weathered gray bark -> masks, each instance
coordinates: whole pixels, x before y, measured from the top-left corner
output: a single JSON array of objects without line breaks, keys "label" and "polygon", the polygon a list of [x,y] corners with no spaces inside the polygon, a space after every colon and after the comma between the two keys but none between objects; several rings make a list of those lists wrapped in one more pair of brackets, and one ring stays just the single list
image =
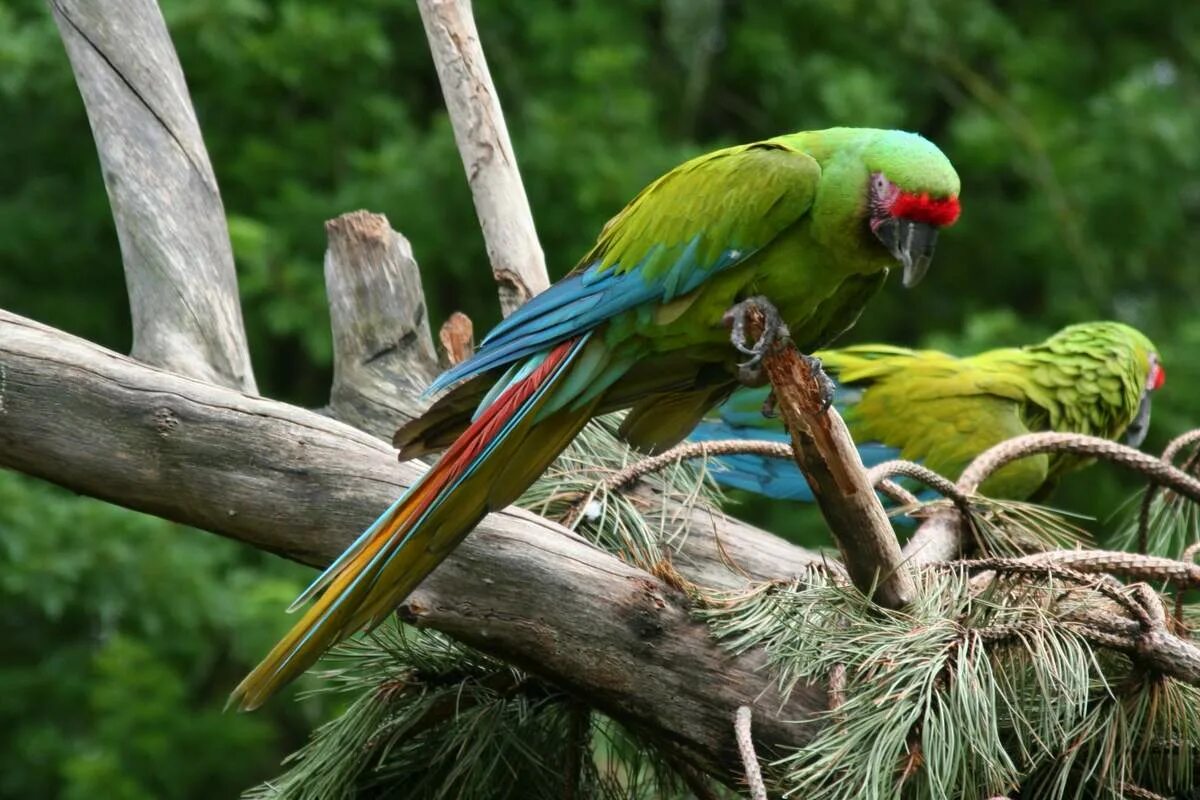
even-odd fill
[{"label": "weathered gray bark", "polygon": [[482,51],[469,0],[418,0],[418,5],[476,207],[505,316],[550,285],[545,262],[497,94]]},{"label": "weathered gray bark", "polygon": [[388,440],[399,424],[417,415],[426,406],[419,397],[439,371],[417,266],[407,239],[392,230],[385,216],[357,210],[326,222],[328,245],[324,266],[334,345],[334,371],[329,410],[334,417]]},{"label": "weathered gray bark", "polygon": [[241,314],[232,251],[219,191],[192,107],[184,77],[159,8],[153,0],[98,2],[94,0],[50,0],[49,4],[67,50],[94,135],[122,251],[133,322],[133,356],[146,363],[252,393],[256,391]]},{"label": "weathered gray bark", "polygon": [[[149,367],[33,321],[0,310],[0,463],[92,496],[202,528],[317,566],[329,562],[421,471],[418,465],[396,463],[392,448],[365,433],[320,414],[232,391]],[[553,523],[516,509],[490,515],[409,599],[403,611],[414,623],[433,626],[570,688],[608,712],[649,729],[674,743],[698,764],[730,775],[739,770],[730,720],[738,705],[753,704],[760,752],[802,742],[815,727],[788,724],[826,706],[823,690],[802,687],[783,708],[756,655],[732,657],[713,642],[704,626],[690,619],[685,598],[661,581],[597,549]],[[771,541],[773,554],[752,566],[778,578],[803,570],[813,555],[742,525],[715,524],[726,547],[738,562]],[[728,586],[740,583],[710,548],[684,546],[676,565],[692,579],[724,570]],[[709,541],[706,530],[696,529],[687,542]]]}]

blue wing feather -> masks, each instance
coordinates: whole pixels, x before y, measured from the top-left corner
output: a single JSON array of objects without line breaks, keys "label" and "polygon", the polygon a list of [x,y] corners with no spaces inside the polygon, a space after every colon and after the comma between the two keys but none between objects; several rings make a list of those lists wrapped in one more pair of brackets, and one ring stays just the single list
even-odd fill
[{"label": "blue wing feather", "polygon": [[434,394],[458,382],[546,350],[558,343],[591,330],[620,313],[651,302],[664,303],[694,290],[715,273],[741,262],[753,254],[752,250],[728,249],[712,264],[699,264],[695,261],[700,235],[681,248],[668,272],[659,280],[645,281],[641,267],[651,256],[647,256],[633,269],[623,271],[618,263],[601,270],[598,262],[561,280],[516,310],[489,333],[473,356],[440,375],[426,391],[426,395]]},{"label": "blue wing feather", "polygon": [[[714,479],[723,486],[753,492],[774,499],[813,502],[814,496],[799,468],[792,460],[749,454],[715,457],[718,468],[712,471]],[[719,410],[720,420],[706,420],[699,425],[690,437],[690,441],[709,441],[734,439],[789,443],[790,439],[779,421],[763,418],[761,408],[769,392],[769,386],[758,389],[743,389],[736,392]],[[866,468],[900,457],[900,450],[878,442],[865,442],[856,446]],[[861,399],[861,390],[835,383],[835,405],[843,412]]]}]

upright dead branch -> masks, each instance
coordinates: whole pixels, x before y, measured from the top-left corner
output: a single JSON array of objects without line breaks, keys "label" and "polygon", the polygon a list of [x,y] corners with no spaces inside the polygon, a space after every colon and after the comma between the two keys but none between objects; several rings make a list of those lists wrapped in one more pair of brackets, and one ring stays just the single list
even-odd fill
[{"label": "upright dead branch", "polygon": [[444,362],[448,366],[453,366],[463,362],[473,354],[474,348],[474,328],[471,319],[464,313],[456,311],[451,313],[440,329],[438,337],[443,349]]},{"label": "upright dead branch", "polygon": [[498,283],[502,310],[505,316],[550,285],[542,251],[497,94],[484,57],[469,0],[417,0],[419,8],[482,229],[495,278]]},{"label": "upright dead branch", "polygon": [[[848,429],[835,408],[824,409],[819,385],[809,368],[794,347],[776,345],[763,359],[762,364],[775,392],[778,409],[792,438],[796,461],[807,481],[838,545],[847,571],[854,585],[886,607],[898,609],[916,597],[916,587],[907,565],[903,562],[899,545],[886,514],[868,477]],[[761,312],[755,309],[750,312],[747,329],[751,336],[760,336],[765,322]]]},{"label": "upright dead branch", "polygon": [[334,345],[334,372],[330,400],[331,415],[377,436],[389,438],[398,424],[417,415],[424,407],[419,396],[438,371],[419,272],[407,239],[392,230],[385,216],[357,210],[326,222],[328,245],[324,266]]},{"label": "upright dead branch", "polygon": [[143,362],[251,393],[256,392],[240,307],[233,257],[220,194],[191,104],[185,80],[159,8],[153,0],[126,0],[122,2],[86,2],[82,0],[50,0],[49,4],[69,56],[94,135],[122,251],[133,324],[132,355]]}]

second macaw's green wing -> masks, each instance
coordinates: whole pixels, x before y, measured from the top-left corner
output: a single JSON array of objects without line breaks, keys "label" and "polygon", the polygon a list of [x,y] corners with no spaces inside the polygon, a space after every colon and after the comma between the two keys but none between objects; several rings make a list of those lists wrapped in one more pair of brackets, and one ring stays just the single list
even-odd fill
[{"label": "second macaw's green wing", "polygon": [[[858,402],[847,411],[846,420],[855,439],[858,443],[876,442],[900,449],[902,458],[920,462],[946,477],[956,480],[963,470],[979,453],[1002,441],[1030,432],[1022,415],[1022,404],[1017,397],[1007,397],[981,390],[968,373],[936,376],[921,374],[920,366],[915,366],[912,375],[897,373],[867,388]],[[1049,463],[1047,456],[1039,455],[1013,462],[992,475],[980,489],[986,496],[1024,500],[1040,488],[1047,478]]]},{"label": "second macaw's green wing", "polygon": [[[955,479],[976,456],[993,446],[1007,440],[1030,432],[1022,419],[1019,405],[1007,399],[988,396],[974,396],[967,398],[950,397],[913,404],[911,414],[902,421],[911,427],[914,435],[909,435],[901,448],[903,458],[921,461],[939,473]],[[1047,479],[1049,464],[1048,455],[1038,455],[1018,460],[999,470],[985,481],[980,490],[987,496],[1014,499],[1028,499]]]}]

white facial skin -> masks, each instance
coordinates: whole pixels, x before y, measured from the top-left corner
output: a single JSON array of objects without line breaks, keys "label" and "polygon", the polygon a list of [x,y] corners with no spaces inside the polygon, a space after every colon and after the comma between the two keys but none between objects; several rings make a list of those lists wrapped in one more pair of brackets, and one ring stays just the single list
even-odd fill
[{"label": "white facial skin", "polygon": [[1151,416],[1151,393],[1162,385],[1163,376],[1156,354],[1150,353],[1149,358],[1150,367],[1143,388],[1137,414],[1121,438],[1123,443],[1136,448],[1141,446],[1145,439],[1148,432]]}]

